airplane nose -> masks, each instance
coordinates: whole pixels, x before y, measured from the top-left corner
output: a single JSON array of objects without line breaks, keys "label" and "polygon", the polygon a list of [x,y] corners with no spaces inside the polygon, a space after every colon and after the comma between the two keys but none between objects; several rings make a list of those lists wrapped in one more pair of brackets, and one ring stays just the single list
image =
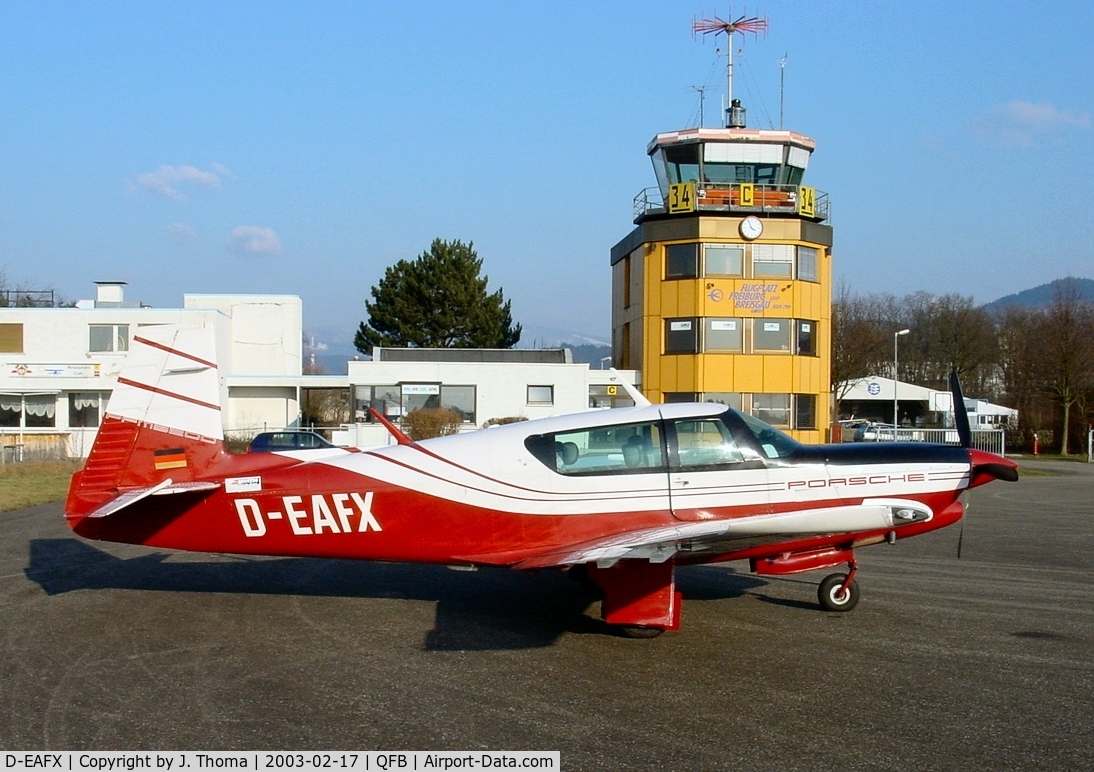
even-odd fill
[{"label": "airplane nose", "polygon": [[970,479],[969,488],[975,487],[994,480],[1013,482],[1018,480],[1018,466],[1014,461],[997,455],[976,449],[970,448],[968,452],[970,461]]}]

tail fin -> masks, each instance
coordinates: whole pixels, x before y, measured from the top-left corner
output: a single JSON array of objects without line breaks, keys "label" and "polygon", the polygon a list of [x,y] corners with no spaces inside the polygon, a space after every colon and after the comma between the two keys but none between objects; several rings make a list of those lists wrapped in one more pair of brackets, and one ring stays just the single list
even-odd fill
[{"label": "tail fin", "polygon": [[211,329],[160,326],[144,328],[134,337],[84,470],[74,475],[65,506],[66,516],[71,520],[88,516],[121,494],[160,485],[193,482],[223,451],[223,430],[221,412],[221,384],[217,368],[215,339]]}]

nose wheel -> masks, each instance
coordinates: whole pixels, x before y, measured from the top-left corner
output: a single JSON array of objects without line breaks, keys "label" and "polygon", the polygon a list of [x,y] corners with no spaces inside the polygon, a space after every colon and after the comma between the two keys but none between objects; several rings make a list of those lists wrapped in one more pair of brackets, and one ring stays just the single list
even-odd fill
[{"label": "nose wheel", "polygon": [[853,561],[849,566],[849,572],[845,574],[832,574],[824,578],[818,587],[818,600],[823,610],[831,612],[849,612],[857,605],[860,594],[857,583],[854,578],[858,566]]}]

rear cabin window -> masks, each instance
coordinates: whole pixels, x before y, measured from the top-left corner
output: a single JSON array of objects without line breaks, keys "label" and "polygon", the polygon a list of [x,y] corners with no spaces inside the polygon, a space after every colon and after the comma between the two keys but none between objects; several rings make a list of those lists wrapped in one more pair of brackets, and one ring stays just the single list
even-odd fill
[{"label": "rear cabin window", "polygon": [[601,427],[583,430],[532,436],[525,441],[526,447],[540,461],[557,473],[574,476],[641,473],[666,470],[661,430],[658,423],[648,423]]}]

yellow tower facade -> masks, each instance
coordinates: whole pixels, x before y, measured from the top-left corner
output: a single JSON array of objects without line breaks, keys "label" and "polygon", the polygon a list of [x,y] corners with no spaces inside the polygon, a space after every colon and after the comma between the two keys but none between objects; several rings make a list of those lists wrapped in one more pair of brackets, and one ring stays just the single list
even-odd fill
[{"label": "yellow tower facade", "polygon": [[706,401],[725,403],[784,429],[803,442],[825,441],[830,401],[832,241],[827,195],[802,184],[815,143],[808,137],[790,131],[699,128],[657,135],[648,147],[658,183],[635,198],[635,228],[611,250],[613,364],[620,369],[640,369],[644,394],[653,402]]}]

